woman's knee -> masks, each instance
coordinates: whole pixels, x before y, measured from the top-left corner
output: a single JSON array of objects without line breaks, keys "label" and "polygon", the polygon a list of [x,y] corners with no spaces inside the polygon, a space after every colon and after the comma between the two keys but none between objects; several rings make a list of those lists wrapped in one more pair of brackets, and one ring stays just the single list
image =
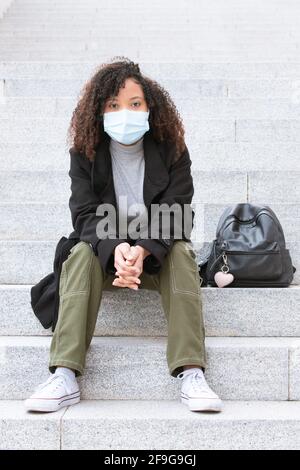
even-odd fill
[{"label": "woman's knee", "polygon": [[80,253],[80,256],[85,257],[91,257],[91,253],[92,254],[95,256],[91,245],[87,242],[83,241],[80,241],[74,245],[70,250],[70,253],[68,257],[69,257],[76,253]]},{"label": "woman's knee", "polygon": [[87,242],[81,241],[72,247],[69,254],[67,258],[63,264],[69,268],[73,266],[77,269],[87,267],[85,266],[90,266],[92,262],[95,255],[91,246]]},{"label": "woman's knee", "polygon": [[172,248],[170,254],[171,255],[173,264],[180,264],[185,260],[189,259],[195,261],[196,259],[196,255],[190,242],[189,242],[182,240],[175,240]]},{"label": "woman's knee", "polygon": [[177,293],[199,295],[200,291],[201,279],[199,275],[199,270],[195,253],[190,242],[180,240],[176,240],[169,255],[169,261],[170,275],[173,292]]}]

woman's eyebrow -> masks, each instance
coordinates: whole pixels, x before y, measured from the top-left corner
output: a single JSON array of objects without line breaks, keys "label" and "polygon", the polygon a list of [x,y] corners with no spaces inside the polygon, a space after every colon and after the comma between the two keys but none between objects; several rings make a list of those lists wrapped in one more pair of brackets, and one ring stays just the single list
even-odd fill
[{"label": "woman's eyebrow", "polygon": [[[109,98],[109,101],[116,101],[119,99],[116,97],[111,97],[113,98]],[[138,98],[140,99],[144,99],[142,97],[138,96],[133,96],[135,97],[131,97],[130,100]]]}]

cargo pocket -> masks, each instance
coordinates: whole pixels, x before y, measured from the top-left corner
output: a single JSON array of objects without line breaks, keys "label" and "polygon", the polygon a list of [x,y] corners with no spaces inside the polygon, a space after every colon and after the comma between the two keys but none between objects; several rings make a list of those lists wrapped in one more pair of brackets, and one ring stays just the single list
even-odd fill
[{"label": "cargo pocket", "polygon": [[95,256],[89,244],[85,242],[80,242],[71,248],[71,249],[67,259],[62,264],[60,279],[60,295],[64,296],[78,294],[85,294],[89,292],[90,280],[92,263],[94,262]]},{"label": "cargo pocket", "polygon": [[189,247],[187,242],[181,241],[175,242],[169,255],[169,259],[171,275],[172,288],[174,293],[176,293],[199,296],[201,293],[200,288],[203,281],[199,274],[198,265],[196,260],[196,256],[193,250]]}]

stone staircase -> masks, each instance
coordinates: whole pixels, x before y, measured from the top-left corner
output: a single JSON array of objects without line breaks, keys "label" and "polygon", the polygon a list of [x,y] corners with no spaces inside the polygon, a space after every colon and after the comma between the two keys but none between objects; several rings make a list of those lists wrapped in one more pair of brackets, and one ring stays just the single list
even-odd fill
[{"label": "stone staircase", "polygon": [[[14,0],[0,21],[0,338],[0,449],[300,449],[300,184],[300,119],[299,3],[295,0],[205,0],[123,1],[83,0]],[[179,401],[181,382],[169,376],[165,356],[167,327],[158,293],[149,291],[104,293],[94,337],[88,354],[85,374],[80,379],[82,402],[53,414],[29,413],[23,409],[23,401],[38,383],[47,378],[51,331],[43,329],[31,310],[29,288],[52,270],[54,249],[59,238],[73,231],[68,205],[69,193],[67,127],[82,86],[97,66],[117,55],[124,55],[140,63],[142,71],[162,83],[172,96],[184,120],[187,143],[193,163],[196,215],[194,241],[200,249],[214,238],[218,220],[226,206],[240,202],[268,204],[279,217],[296,271],[292,286],[281,289],[226,289],[202,288],[208,359],[207,380],[224,401],[224,411],[219,414],[192,412]]]}]

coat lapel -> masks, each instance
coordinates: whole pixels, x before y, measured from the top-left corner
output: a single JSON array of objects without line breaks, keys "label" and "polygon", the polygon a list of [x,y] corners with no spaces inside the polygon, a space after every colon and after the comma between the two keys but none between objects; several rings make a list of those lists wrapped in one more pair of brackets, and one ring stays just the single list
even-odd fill
[{"label": "coat lapel", "polygon": [[[143,142],[144,146],[145,171],[143,188],[144,202],[147,208],[149,208],[154,198],[167,187],[169,180],[169,174],[163,160],[162,147],[154,140],[151,129],[145,133]],[[104,133],[104,137],[97,149],[95,158],[92,164],[91,182],[93,190],[98,194],[102,201],[116,205],[116,199],[113,180],[111,157],[109,149],[110,137],[107,133]]]}]

